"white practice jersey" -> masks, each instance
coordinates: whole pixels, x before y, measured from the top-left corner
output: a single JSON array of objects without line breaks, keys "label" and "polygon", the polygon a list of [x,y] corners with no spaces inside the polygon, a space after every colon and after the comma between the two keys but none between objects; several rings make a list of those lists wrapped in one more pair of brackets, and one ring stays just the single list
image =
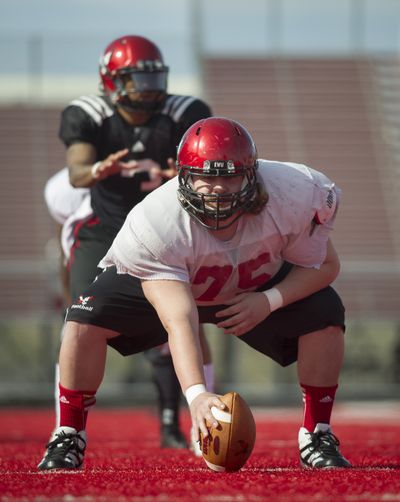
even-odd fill
[{"label": "white practice jersey", "polygon": [[[177,197],[178,181],[176,177],[150,194],[130,212],[107,254],[98,265],[103,268],[115,264],[119,273],[127,273],[144,280],[176,280],[190,283],[197,305],[209,305],[220,304],[241,292],[255,290],[275,275],[284,261],[305,267],[319,268],[325,259],[329,234],[332,229],[340,190],[322,173],[298,164],[259,160],[258,177],[264,184],[269,196],[269,201],[259,215],[245,214],[239,220],[236,234],[230,241],[221,241],[213,236],[213,232],[200,225],[181,206]],[[324,221],[314,228],[312,221],[316,214],[320,215],[319,221]]]},{"label": "white practice jersey", "polygon": [[44,197],[50,214],[59,224],[63,225],[73,212],[74,213],[78,209],[82,202],[89,192],[89,189],[85,188],[75,188],[70,184],[69,179],[68,168],[65,167],[53,175],[46,183],[44,191]]},{"label": "white practice jersey", "polygon": [[62,226],[61,239],[61,244],[66,261],[69,259],[70,251],[74,241],[73,231],[77,222],[90,218],[93,213],[91,206],[90,188],[75,188],[70,184],[69,179],[68,168],[64,167],[50,178],[45,185],[44,194],[45,199],[50,215]]}]

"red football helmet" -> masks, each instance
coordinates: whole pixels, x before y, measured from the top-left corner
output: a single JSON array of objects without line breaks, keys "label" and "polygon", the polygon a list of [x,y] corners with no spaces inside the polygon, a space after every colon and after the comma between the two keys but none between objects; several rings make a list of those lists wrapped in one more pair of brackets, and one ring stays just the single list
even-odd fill
[{"label": "red football helmet", "polygon": [[[161,105],[166,96],[168,67],[164,65],[162,54],[157,46],[149,40],[140,36],[124,36],[113,41],[105,50],[100,59],[100,70],[101,86],[104,93],[110,96],[113,102],[132,111],[142,110],[153,111]],[[155,94],[150,99],[134,101],[129,99],[128,93],[149,93]],[[133,80],[134,89],[126,89],[127,80]]]},{"label": "red football helmet", "polygon": [[[257,192],[256,185],[257,151],[253,139],[244,127],[235,121],[219,117],[212,117],[198,121],[189,128],[182,138],[178,147],[177,158],[177,165],[179,173],[179,200],[183,207],[205,227],[215,229],[221,229],[229,226],[252,207]],[[192,181],[192,176],[243,176],[243,183],[241,189],[237,192],[222,194],[203,194],[193,190]],[[233,215],[237,215],[235,219],[223,223]]]}]

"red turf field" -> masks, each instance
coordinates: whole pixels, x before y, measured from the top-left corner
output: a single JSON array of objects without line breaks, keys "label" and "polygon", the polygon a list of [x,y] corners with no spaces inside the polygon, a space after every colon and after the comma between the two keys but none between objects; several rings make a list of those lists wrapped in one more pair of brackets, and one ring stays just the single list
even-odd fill
[{"label": "red turf field", "polygon": [[[40,459],[53,422],[53,410],[0,410],[0,500],[41,501],[138,501],[187,501],[191,500],[215,502],[302,501],[400,501],[400,405],[377,404],[373,405],[337,405],[334,417],[334,432],[341,438],[343,454],[355,465],[352,470],[318,471],[305,471],[298,467],[296,438],[301,411],[291,409],[255,410],[257,429],[256,447],[249,461],[241,471],[231,474],[219,474],[208,470],[202,459],[195,458],[190,453],[158,449],[157,419],[150,411],[105,410],[97,409],[90,414],[88,427],[89,443],[84,471],[39,473],[35,466]],[[189,428],[188,416],[184,415],[185,430]]]}]

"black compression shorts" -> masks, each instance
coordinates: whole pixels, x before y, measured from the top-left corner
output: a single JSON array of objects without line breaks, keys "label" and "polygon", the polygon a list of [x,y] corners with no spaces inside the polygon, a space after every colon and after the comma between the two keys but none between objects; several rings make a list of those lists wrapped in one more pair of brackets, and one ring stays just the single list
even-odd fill
[{"label": "black compression shorts", "polygon": [[[124,355],[134,354],[167,342],[167,334],[162,325],[155,310],[144,296],[140,280],[127,274],[117,274],[115,267],[110,267],[101,274],[68,310],[66,320],[99,326],[120,333],[117,337],[108,340],[108,344]],[[340,298],[332,287],[328,287],[308,297],[275,311],[250,331],[238,338],[283,366],[287,366],[297,360],[298,337],[331,326],[341,326],[344,330],[344,308]],[[223,305],[209,307],[198,307],[200,323],[208,323],[215,324],[224,318],[215,318],[215,312],[224,309]],[[282,280],[292,266],[285,264],[273,279],[261,287],[259,291],[269,289]]]}]

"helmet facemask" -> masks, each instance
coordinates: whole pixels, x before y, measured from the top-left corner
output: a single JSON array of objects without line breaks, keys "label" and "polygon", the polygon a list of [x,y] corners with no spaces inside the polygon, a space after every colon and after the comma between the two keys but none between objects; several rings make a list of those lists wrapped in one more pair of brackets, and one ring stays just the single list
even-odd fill
[{"label": "helmet facemask", "polygon": [[[148,69],[142,70],[135,68],[126,68],[119,70],[113,78],[115,90],[111,95],[111,99],[118,105],[129,111],[142,111],[155,112],[163,105],[166,96],[168,68],[161,65],[161,67],[154,66],[154,69]],[[153,93],[152,99],[140,99],[141,93]],[[130,95],[140,96],[138,100],[134,100],[130,99]],[[129,86],[130,82],[134,85]]]},{"label": "helmet facemask", "polygon": [[[188,166],[182,166],[179,171],[179,185],[178,197],[181,204],[197,221],[207,228],[215,230],[221,230],[229,227],[235,222],[247,211],[252,207],[256,196],[257,188],[255,166],[247,167],[235,167],[233,161],[205,161],[203,168],[196,168]],[[242,185],[239,191],[221,194],[205,194],[198,192],[193,189],[193,176],[212,177],[227,177],[240,176],[243,178]]]}]

